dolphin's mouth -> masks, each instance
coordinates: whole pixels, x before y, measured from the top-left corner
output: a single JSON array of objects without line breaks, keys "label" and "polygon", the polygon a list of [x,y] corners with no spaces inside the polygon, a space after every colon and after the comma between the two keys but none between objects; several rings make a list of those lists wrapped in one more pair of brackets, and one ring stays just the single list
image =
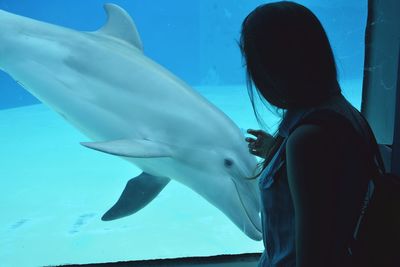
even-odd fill
[{"label": "dolphin's mouth", "polygon": [[[261,224],[260,226],[260,221],[256,222],[254,220],[253,216],[251,216],[251,215],[247,208],[248,205],[246,205],[244,200],[243,199],[242,194],[241,194],[237,184],[234,180],[233,182],[237,191],[239,199],[243,208],[245,212],[247,217],[255,229],[261,234],[262,233]],[[260,217],[258,216],[256,217],[260,219]],[[255,204],[258,205],[257,201]]]}]

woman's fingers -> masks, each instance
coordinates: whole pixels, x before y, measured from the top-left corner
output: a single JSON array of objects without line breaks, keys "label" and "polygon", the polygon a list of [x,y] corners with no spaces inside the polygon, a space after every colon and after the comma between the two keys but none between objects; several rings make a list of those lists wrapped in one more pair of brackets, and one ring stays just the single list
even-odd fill
[{"label": "woman's fingers", "polygon": [[255,154],[253,155],[258,155],[258,151],[260,148],[258,140],[251,138],[246,138],[247,143],[248,141],[248,146],[250,153]]},{"label": "woman's fingers", "polygon": [[248,143],[249,152],[254,155],[256,156],[263,157],[265,156],[265,153],[269,148],[273,139],[273,136],[266,132],[262,130],[247,129],[247,133],[248,133],[255,136],[255,138],[253,137],[246,137],[245,139]]},{"label": "woman's fingers", "polygon": [[246,140],[246,141],[250,143],[252,143],[256,141],[256,139],[248,137],[244,139]]},{"label": "woman's fingers", "polygon": [[248,129],[247,132],[248,133],[258,137],[259,136],[261,136],[265,134],[265,132],[261,130]]},{"label": "woman's fingers", "polygon": [[245,138],[245,139],[248,143],[248,147],[253,150],[258,149],[260,145],[262,142],[262,140],[261,140],[265,134],[263,131],[259,130],[248,129],[248,131],[247,132],[257,137],[256,138],[248,137]]}]

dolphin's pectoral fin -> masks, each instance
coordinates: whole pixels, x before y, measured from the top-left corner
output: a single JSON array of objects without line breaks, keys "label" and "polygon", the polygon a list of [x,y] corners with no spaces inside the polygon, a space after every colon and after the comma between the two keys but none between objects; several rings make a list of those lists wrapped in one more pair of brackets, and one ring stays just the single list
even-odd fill
[{"label": "dolphin's pectoral fin", "polygon": [[121,139],[105,142],[81,142],[81,145],[102,152],[118,156],[137,158],[145,158],[168,157],[172,157],[172,151],[169,146],[164,144],[153,141],[142,139],[141,140],[135,139]]},{"label": "dolphin's pectoral fin", "polygon": [[170,179],[166,177],[153,176],[144,172],[136,177],[129,180],[125,188],[120,197],[114,206],[110,209],[100,218],[104,221],[108,221],[118,219],[123,217],[128,216],[138,211],[144,207],[154,199],[162,190],[168,183]]},{"label": "dolphin's pectoral fin", "polygon": [[104,8],[108,16],[106,24],[99,30],[94,33],[110,36],[124,41],[134,46],[143,52],[143,46],[139,34],[135,25],[133,21],[129,15],[125,10],[118,6],[114,4],[105,4]]}]

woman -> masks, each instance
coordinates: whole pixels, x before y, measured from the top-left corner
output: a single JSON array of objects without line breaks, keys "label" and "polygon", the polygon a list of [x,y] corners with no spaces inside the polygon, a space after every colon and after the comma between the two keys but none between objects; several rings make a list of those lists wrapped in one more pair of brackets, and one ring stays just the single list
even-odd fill
[{"label": "woman", "polygon": [[365,167],[366,161],[357,146],[347,140],[346,135],[340,131],[327,131],[324,127],[313,124],[303,124],[295,128],[294,126],[313,112],[323,109],[331,110],[345,117],[354,127],[358,133],[365,137],[365,128],[359,113],[342,95],[338,82],[335,62],[332,50],[325,32],[320,22],[312,12],[303,6],[292,2],[283,1],[259,6],[246,17],[242,25],[240,46],[246,65],[249,95],[256,115],[258,114],[254,106],[254,94],[257,94],[271,105],[284,111],[282,120],[277,133],[272,136],[261,131],[249,130],[256,138],[245,138],[249,143],[250,152],[265,159],[261,167],[259,178],[262,206],[263,237],[265,248],[258,266],[310,267],[351,266],[348,247],[358,219],[362,202],[367,186]]}]

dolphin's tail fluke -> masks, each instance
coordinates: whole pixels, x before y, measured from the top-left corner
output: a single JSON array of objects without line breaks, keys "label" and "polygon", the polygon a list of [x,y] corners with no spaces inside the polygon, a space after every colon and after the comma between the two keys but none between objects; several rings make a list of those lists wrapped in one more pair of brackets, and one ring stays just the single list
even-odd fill
[{"label": "dolphin's tail fluke", "polygon": [[108,221],[117,219],[134,214],[135,213],[144,207],[149,203],[162,191],[165,186],[169,183],[170,179],[166,177],[160,177],[151,175],[143,172],[138,176],[129,180],[125,188],[120,197],[113,207],[104,214],[101,219],[104,221]]}]

